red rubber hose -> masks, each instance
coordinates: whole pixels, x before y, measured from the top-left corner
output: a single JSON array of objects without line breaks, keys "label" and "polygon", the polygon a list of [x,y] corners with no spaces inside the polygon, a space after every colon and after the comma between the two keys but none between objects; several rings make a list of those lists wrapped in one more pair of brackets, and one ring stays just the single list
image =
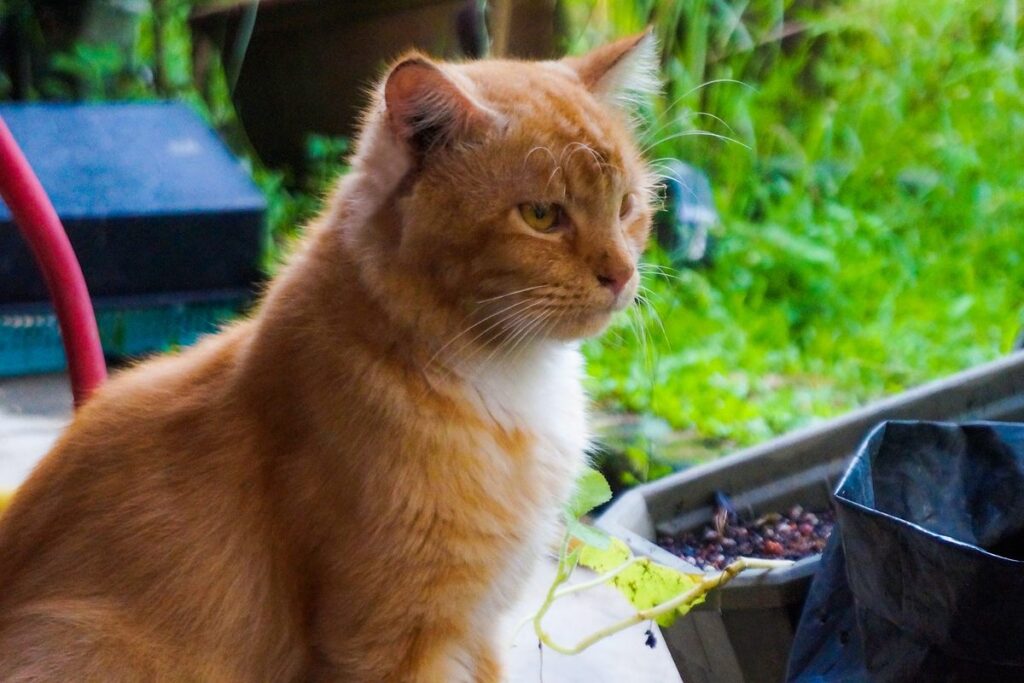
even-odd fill
[{"label": "red rubber hose", "polygon": [[27,241],[47,284],[60,326],[75,403],[78,407],[106,379],[106,368],[93,309],[81,269],[66,233],[49,199],[5,123],[0,116],[0,195],[8,207],[16,224]]}]

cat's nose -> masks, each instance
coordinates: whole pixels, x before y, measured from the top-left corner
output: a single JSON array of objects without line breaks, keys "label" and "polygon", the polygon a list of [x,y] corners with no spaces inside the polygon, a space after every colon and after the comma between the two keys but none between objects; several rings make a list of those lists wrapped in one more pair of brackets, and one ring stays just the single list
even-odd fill
[{"label": "cat's nose", "polygon": [[614,270],[610,270],[604,273],[598,273],[597,278],[600,285],[610,290],[615,297],[619,297],[618,296],[632,277],[634,272],[634,268],[631,264]]}]

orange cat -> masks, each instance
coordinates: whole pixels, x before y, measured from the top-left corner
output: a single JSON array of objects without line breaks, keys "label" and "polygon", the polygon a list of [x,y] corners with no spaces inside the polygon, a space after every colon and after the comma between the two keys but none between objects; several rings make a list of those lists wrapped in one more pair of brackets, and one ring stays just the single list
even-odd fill
[{"label": "orange cat", "polygon": [[116,376],[84,405],[62,438],[15,497],[0,523],[0,678],[4,681],[329,681],[490,682],[502,679],[495,617],[508,607],[546,545],[581,465],[587,436],[577,339],[597,333],[634,298],[637,261],[649,231],[651,180],[617,101],[624,91],[649,85],[654,42],[646,33],[561,62],[484,61],[451,66],[411,54],[389,70],[366,117],[351,169],[253,316],[177,355],[158,358]]}]

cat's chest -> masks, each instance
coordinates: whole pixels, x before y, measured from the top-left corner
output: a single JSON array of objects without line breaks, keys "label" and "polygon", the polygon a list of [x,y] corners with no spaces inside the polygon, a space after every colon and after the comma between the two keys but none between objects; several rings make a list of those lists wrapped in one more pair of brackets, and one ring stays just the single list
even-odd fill
[{"label": "cat's chest", "polygon": [[481,456],[499,477],[504,471],[513,480],[526,476],[530,481],[520,481],[518,486],[542,490],[556,502],[567,495],[582,464],[588,437],[586,422],[586,401],[581,382],[583,367],[579,350],[572,345],[541,345],[483,369],[473,380],[470,388],[473,403],[482,424],[480,443]]}]

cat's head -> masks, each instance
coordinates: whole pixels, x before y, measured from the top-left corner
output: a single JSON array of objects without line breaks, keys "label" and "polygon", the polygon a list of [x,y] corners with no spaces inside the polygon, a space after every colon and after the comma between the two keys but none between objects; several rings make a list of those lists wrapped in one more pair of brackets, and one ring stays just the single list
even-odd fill
[{"label": "cat's head", "polygon": [[652,178],[634,139],[627,103],[631,94],[656,88],[654,39],[646,33],[606,45],[584,56],[546,62],[486,60],[461,64],[438,63],[416,53],[400,60],[383,80],[353,161],[354,173],[366,188],[362,191],[369,230],[357,235],[358,248],[376,263],[380,280],[426,289],[434,306],[442,308],[483,343],[532,338],[576,339],[601,332],[614,313],[632,304],[638,283],[637,263],[650,231]]}]

